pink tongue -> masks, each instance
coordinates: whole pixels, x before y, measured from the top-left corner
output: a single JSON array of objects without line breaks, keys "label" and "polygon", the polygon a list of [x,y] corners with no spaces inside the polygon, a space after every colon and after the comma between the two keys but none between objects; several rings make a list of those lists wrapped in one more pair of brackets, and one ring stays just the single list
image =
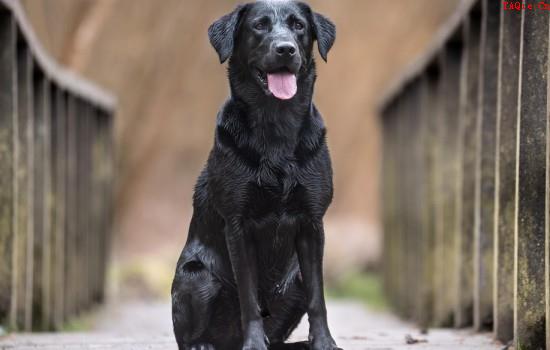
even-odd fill
[{"label": "pink tongue", "polygon": [[268,87],[271,93],[276,97],[283,100],[291,99],[296,93],[297,91],[296,75],[289,73],[277,73],[273,74],[267,74],[268,82]]}]

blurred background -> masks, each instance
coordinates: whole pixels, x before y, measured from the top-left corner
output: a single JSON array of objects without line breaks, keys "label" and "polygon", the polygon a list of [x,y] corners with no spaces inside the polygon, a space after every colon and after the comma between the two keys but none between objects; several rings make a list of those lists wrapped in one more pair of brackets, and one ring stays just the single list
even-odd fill
[{"label": "blurred background", "polygon": [[[234,8],[238,1],[204,0],[24,0],[23,4],[39,38],[46,48],[60,63],[111,90],[118,96],[119,104],[115,125],[117,149],[116,234],[110,283],[114,297],[167,298],[176,260],[185,242],[190,215],[193,185],[206,159],[213,140],[216,113],[228,94],[225,70],[208,42],[206,31],[211,22]],[[327,64],[319,62],[319,78],[316,88],[315,101],[326,121],[335,177],[335,198],[326,218],[327,241],[325,266],[329,289],[336,294],[371,293],[377,282],[369,273],[376,271],[382,240],[380,229],[378,187],[379,179],[380,137],[376,105],[388,85],[428,44],[438,28],[456,7],[458,0],[313,0],[309,2],[316,11],[330,17],[337,24],[338,36]]]}]

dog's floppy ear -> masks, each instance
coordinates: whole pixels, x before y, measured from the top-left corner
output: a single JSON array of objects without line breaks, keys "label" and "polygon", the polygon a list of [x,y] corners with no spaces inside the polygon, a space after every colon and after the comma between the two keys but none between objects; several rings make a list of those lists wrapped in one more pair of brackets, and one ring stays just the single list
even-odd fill
[{"label": "dog's floppy ear", "polygon": [[240,5],[232,12],[225,15],[216,21],[209,27],[208,32],[210,42],[217,52],[221,63],[223,63],[232,55],[240,21],[248,5]]},{"label": "dog's floppy ear", "polygon": [[307,17],[312,28],[313,39],[317,40],[319,52],[323,60],[327,61],[327,56],[335,41],[336,37],[336,29],[334,24],[326,17],[320,14],[313,11],[309,5],[303,2],[298,2],[298,4],[302,9]]},{"label": "dog's floppy ear", "polygon": [[334,24],[326,17],[318,13],[312,12],[312,16],[313,28],[318,45],[318,49],[321,56],[326,63],[327,60],[327,56],[335,41],[336,37],[336,28]]}]

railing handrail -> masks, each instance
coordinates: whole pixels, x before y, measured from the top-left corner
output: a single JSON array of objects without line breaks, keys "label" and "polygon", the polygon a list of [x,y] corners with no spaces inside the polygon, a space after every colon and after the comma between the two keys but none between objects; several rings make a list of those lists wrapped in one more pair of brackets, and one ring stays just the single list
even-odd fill
[{"label": "railing handrail", "polygon": [[77,95],[84,97],[98,107],[108,112],[113,112],[116,107],[117,101],[113,94],[107,90],[99,86],[80,76],[74,72],[62,67],[59,63],[46,52],[37,37],[31,25],[19,0],[0,0],[0,6],[3,6],[10,10],[18,24],[22,34],[26,40],[28,46],[37,62],[41,67],[46,77],[54,82],[60,87]]},{"label": "railing handrail", "polygon": [[456,9],[451,16],[441,27],[434,36],[434,37],[428,45],[404,70],[400,70],[397,76],[390,82],[379,100],[377,107],[377,111],[383,111],[386,106],[401,92],[403,88],[422,72],[434,59],[437,54],[452,36],[464,21],[464,19],[478,0],[461,0]]}]

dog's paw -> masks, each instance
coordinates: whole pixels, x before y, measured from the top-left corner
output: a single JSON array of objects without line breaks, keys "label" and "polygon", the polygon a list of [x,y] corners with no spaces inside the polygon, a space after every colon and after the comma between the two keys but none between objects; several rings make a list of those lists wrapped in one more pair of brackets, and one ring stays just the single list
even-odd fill
[{"label": "dog's paw", "polygon": [[310,340],[310,344],[311,350],[342,350],[342,349],[338,347],[332,337],[328,336],[329,337],[315,337]]},{"label": "dog's paw", "polygon": [[262,337],[256,337],[252,338],[249,338],[245,341],[243,345],[242,350],[266,350],[268,349],[267,345],[267,341]]},{"label": "dog's paw", "polygon": [[188,350],[215,350],[215,348],[213,345],[209,344],[201,343],[203,344],[195,344],[188,347]]},{"label": "dog's paw", "polygon": [[268,349],[266,344],[263,342],[246,342],[243,346],[242,350],[266,350]]}]

